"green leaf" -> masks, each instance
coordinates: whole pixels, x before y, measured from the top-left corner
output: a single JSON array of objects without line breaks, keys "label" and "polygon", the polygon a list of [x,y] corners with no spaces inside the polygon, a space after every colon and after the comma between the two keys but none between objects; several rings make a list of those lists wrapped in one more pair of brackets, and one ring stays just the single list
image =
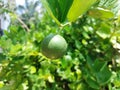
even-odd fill
[{"label": "green leaf", "polygon": [[76,19],[87,11],[96,1],[97,0],[86,0],[88,1],[82,0],[74,0],[72,5],[70,9],[69,10],[68,14],[67,15],[68,20],[72,22],[76,20]]},{"label": "green leaf", "polygon": [[60,22],[63,22],[66,18],[66,17],[71,5],[72,5],[73,0],[58,0],[60,5],[61,12],[61,16],[58,18]]},{"label": "green leaf", "polygon": [[60,22],[58,23],[63,22],[64,22],[66,18],[68,11],[73,1],[74,0],[42,0],[42,1],[48,12],[57,23]]},{"label": "green leaf", "polygon": [[107,66],[107,62],[103,61],[96,60],[94,63],[93,67],[94,71],[95,72],[99,72]]},{"label": "green leaf", "polygon": [[64,56],[65,57],[61,60],[61,64],[63,68],[66,68],[71,67],[72,61],[72,57],[69,55],[68,55]]},{"label": "green leaf", "polygon": [[112,74],[109,70],[107,66],[107,62],[96,60],[93,66],[94,71],[97,81],[99,84],[100,85],[104,85],[110,81]]},{"label": "green leaf", "polygon": [[60,23],[54,15],[54,13],[50,8],[50,7],[47,1],[45,0],[41,0],[41,1],[47,10],[50,15],[55,21],[59,26],[60,24]]},{"label": "green leaf", "polygon": [[95,18],[103,19],[107,19],[112,18],[114,17],[114,13],[111,11],[106,9],[100,8],[99,7],[94,9],[89,10],[89,15]]},{"label": "green leaf", "polygon": [[0,81],[0,87],[1,89],[4,85],[4,82],[2,81]]},{"label": "green leaf", "polygon": [[89,85],[90,87],[95,89],[97,90],[101,89],[100,88],[99,84],[95,81],[93,77],[88,77],[87,76],[86,81]]},{"label": "green leaf", "polygon": [[84,83],[80,83],[78,86],[77,88],[76,86],[76,90],[90,90],[90,88]]},{"label": "green leaf", "polygon": [[113,78],[114,76],[113,80],[114,78],[113,83],[115,86],[116,87],[120,87],[120,71],[116,72],[114,72],[113,76],[114,74]]},{"label": "green leaf", "polygon": [[112,35],[115,36],[120,37],[120,30],[119,30],[115,31],[116,32]]},{"label": "green leaf", "polygon": [[105,23],[102,23],[100,27],[96,32],[101,38],[105,39],[110,37],[111,33],[111,29],[109,25],[104,22]]},{"label": "green leaf", "polygon": [[110,81],[112,74],[106,66],[105,68],[96,74],[97,81],[100,85],[104,85],[108,83]]},{"label": "green leaf", "polygon": [[21,44],[17,44],[15,45],[11,45],[10,51],[9,54],[15,55],[19,53],[20,53],[21,48],[22,50],[22,45]]},{"label": "green leaf", "polygon": [[30,72],[31,74],[36,73],[36,67],[32,66],[30,68]]},{"label": "green leaf", "polygon": [[88,75],[87,79],[89,79],[89,81],[85,81],[89,84],[90,82],[90,86],[93,88],[95,86],[92,86],[92,83],[98,83],[98,85],[103,85],[107,84],[110,80],[112,75],[111,71],[109,70],[107,66],[107,62],[103,61],[97,60],[94,62],[93,62],[88,58],[87,57],[87,61],[89,68],[90,72],[92,72],[92,74],[89,74],[89,70],[87,73],[88,73],[87,77]]},{"label": "green leaf", "polygon": [[0,63],[1,61],[6,59],[5,54],[4,56],[1,52],[0,55]]}]

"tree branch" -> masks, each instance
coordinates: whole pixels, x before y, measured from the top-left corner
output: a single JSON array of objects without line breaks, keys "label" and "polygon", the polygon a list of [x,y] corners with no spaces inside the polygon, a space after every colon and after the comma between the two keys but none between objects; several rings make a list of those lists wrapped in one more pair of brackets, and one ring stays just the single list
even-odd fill
[{"label": "tree branch", "polygon": [[26,30],[28,33],[30,30],[26,24],[25,24],[18,16],[16,17],[17,19],[23,26]]}]

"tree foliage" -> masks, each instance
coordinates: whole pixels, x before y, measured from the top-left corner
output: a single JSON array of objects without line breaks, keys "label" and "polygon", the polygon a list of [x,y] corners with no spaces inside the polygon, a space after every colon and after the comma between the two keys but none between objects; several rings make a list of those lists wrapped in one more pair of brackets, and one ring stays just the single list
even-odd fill
[{"label": "tree foliage", "polygon": [[[87,0],[91,3],[87,4],[82,0],[41,0],[43,5],[47,11],[45,11],[43,17],[39,18],[38,12],[34,12],[34,16],[30,16],[28,20],[28,18],[21,19],[25,14],[20,17],[16,15],[13,11],[8,12],[11,16],[11,24],[9,28],[10,32],[5,31],[3,36],[0,37],[0,90],[119,90],[120,88],[120,29],[119,31],[120,25],[120,14],[117,15],[118,7],[120,7],[116,4],[117,0]],[[56,60],[51,60],[47,58],[41,54],[41,43],[45,36],[51,33],[61,34],[66,40],[68,44],[68,48],[67,52],[63,57]],[[81,4],[84,9],[84,11],[78,7],[73,7],[75,2],[81,3]],[[73,17],[68,18],[71,14],[68,12],[72,12],[70,8],[74,8],[74,10],[78,10],[82,13],[75,11],[72,14]],[[77,13],[77,17],[73,15]]]}]

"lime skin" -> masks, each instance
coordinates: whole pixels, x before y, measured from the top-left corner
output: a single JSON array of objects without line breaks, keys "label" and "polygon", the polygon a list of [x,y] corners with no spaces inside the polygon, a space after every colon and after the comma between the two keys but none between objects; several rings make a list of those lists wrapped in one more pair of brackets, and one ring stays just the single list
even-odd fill
[{"label": "lime skin", "polygon": [[67,50],[67,46],[68,46],[66,41],[61,35],[50,33],[52,34],[50,34],[44,38],[44,39],[41,44],[41,51],[43,55],[50,59],[57,59],[61,57],[65,54]]}]

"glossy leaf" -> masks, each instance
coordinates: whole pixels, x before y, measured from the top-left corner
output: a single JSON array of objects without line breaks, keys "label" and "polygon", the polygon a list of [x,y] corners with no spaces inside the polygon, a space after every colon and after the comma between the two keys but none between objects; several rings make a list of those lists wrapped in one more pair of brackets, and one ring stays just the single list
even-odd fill
[{"label": "glossy leaf", "polygon": [[97,8],[89,10],[89,15],[95,18],[104,19],[109,19],[114,17],[114,13],[112,11],[102,8]]},{"label": "glossy leaf", "polygon": [[109,25],[105,23],[102,23],[100,27],[96,32],[101,38],[106,39],[104,38],[109,38],[109,37],[111,34],[112,33]]},{"label": "glossy leaf", "polygon": [[77,18],[85,13],[96,1],[97,0],[86,0],[88,1],[82,0],[74,0],[70,9],[69,10],[68,14],[67,15],[68,20],[72,22],[76,20]]},{"label": "glossy leaf", "polygon": [[53,18],[58,25],[60,25],[60,23],[54,15],[54,13],[51,9],[47,1],[45,0],[41,0],[43,4],[52,18]]},{"label": "glossy leaf", "polygon": [[58,25],[58,22],[64,22],[66,18],[66,16],[71,5],[73,1],[74,0],[42,0],[42,1],[46,8],[49,13],[52,17],[57,23]]},{"label": "glossy leaf", "polygon": [[61,12],[61,16],[58,18],[60,22],[63,22],[65,20],[70,7],[72,4],[72,2],[75,0],[58,0],[60,5]]}]

